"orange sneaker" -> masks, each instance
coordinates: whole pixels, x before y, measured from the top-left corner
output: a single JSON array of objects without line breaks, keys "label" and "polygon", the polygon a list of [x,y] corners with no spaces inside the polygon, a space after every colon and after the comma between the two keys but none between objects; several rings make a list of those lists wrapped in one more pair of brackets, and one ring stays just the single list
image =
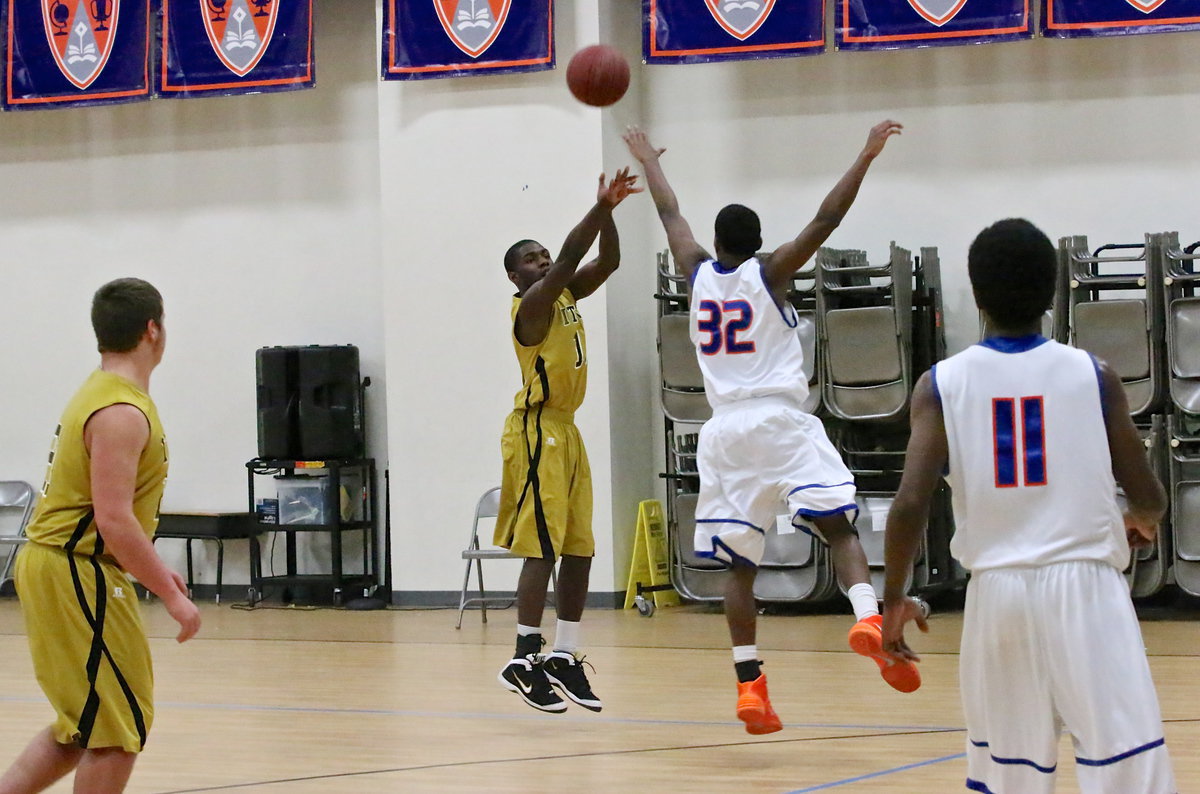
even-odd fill
[{"label": "orange sneaker", "polygon": [[874,615],[856,623],[849,633],[849,646],[858,654],[872,658],[880,668],[880,673],[885,682],[897,690],[906,693],[915,691],[921,684],[920,673],[914,663],[884,651],[882,645],[882,615]]},{"label": "orange sneaker", "polygon": [[752,682],[738,682],[737,717],[745,723],[745,728],[748,733],[756,735],[771,733],[782,729],[782,724],[770,703],[768,696],[765,675],[761,674]]}]

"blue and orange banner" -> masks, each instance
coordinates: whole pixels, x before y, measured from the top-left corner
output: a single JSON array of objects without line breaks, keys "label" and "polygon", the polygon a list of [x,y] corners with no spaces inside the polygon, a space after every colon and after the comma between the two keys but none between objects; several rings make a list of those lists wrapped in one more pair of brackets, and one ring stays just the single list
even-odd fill
[{"label": "blue and orange banner", "polygon": [[139,101],[151,97],[149,69],[151,22],[150,0],[3,0],[5,37],[5,86],[2,105],[7,109],[28,109]]},{"label": "blue and orange banner", "polygon": [[1200,29],[1200,0],[1043,0],[1042,27],[1044,36],[1059,38],[1122,35],[1193,30]]},{"label": "blue and orange banner", "polygon": [[643,0],[643,53],[646,63],[686,63],[799,56],[823,53],[825,46],[824,19],[824,0]]},{"label": "blue and orange banner", "polygon": [[848,50],[875,50],[970,44],[1031,38],[1032,34],[1029,0],[837,0],[836,44],[838,48]]},{"label": "blue and orange banner", "polygon": [[553,0],[385,0],[382,50],[382,77],[387,80],[411,80],[484,74],[543,71],[555,67]]},{"label": "blue and orange banner", "polygon": [[313,48],[312,0],[161,0],[158,90],[163,97],[239,94],[293,90],[313,87],[315,83]]}]

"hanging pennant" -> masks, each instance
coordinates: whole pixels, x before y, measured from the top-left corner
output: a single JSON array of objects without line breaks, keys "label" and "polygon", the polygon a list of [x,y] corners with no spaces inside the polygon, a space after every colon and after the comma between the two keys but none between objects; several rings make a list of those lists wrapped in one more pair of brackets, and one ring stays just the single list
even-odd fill
[{"label": "hanging pennant", "polygon": [[871,50],[971,44],[1029,38],[1032,34],[1028,0],[837,0],[837,19],[836,42],[838,48],[848,50]]},{"label": "hanging pennant", "polygon": [[553,0],[385,0],[385,14],[382,47],[382,77],[387,80],[411,80],[493,73],[529,72],[553,69],[555,65],[553,42]]},{"label": "hanging pennant", "polygon": [[646,63],[679,63],[787,57],[822,53],[825,46],[823,0],[643,0],[643,53]]},{"label": "hanging pennant", "polygon": [[150,98],[149,64],[151,17],[149,0],[4,0],[5,28],[8,45],[5,57],[6,75],[3,104],[6,109],[29,109],[138,101]]},{"label": "hanging pennant", "polygon": [[241,94],[293,90],[314,87],[315,67],[313,56],[312,0],[162,0],[158,90],[163,97]]},{"label": "hanging pennant", "polygon": [[1048,37],[1064,38],[1170,32],[1200,29],[1200,0],[1043,0],[1042,26],[1044,35]]}]

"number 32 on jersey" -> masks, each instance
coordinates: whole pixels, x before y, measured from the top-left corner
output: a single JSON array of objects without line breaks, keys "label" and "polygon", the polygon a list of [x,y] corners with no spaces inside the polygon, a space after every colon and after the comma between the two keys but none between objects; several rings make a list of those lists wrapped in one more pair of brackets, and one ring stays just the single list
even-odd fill
[{"label": "number 32 on jersey", "polygon": [[702,341],[699,346],[700,353],[710,356],[721,353],[736,354],[751,353],[755,352],[755,341],[739,340],[737,335],[749,328],[753,319],[753,307],[748,301],[741,299],[719,302],[711,300],[703,300],[698,307],[700,315],[697,326],[700,333],[709,335],[707,341]]}]

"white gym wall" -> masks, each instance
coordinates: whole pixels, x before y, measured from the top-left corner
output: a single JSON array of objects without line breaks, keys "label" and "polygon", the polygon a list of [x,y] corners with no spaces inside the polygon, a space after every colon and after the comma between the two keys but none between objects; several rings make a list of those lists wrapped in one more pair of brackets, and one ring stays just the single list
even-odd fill
[{"label": "white gym wall", "polygon": [[[1186,243],[1200,238],[1193,187],[1200,182],[1198,34],[1016,43],[691,66],[640,66],[640,3],[618,0],[559,1],[556,72],[405,83],[378,83],[378,10],[351,0],[332,0],[317,7],[317,90],[285,94],[0,115],[1,318],[0,478],[40,482],[51,433],[66,399],[96,361],[86,309],[94,287],[113,277],[138,274],[161,287],[167,302],[168,355],[152,384],[171,441],[172,469],[164,510],[240,510],[245,508],[245,461],[256,452],[253,351],[272,344],[358,344],[373,384],[368,393],[371,452],[392,470],[394,587],[411,603],[443,600],[461,586],[463,548],[476,496],[499,480],[498,434],[520,380],[508,336],[509,286],[500,259],[511,241],[533,236],[553,251],[591,203],[595,176],[630,162],[618,137],[625,124],[640,121],[667,152],[662,162],[698,235],[707,245],[715,211],[734,200],[759,210],[768,247],[797,233],[860,148],[870,124],[889,116],[907,125],[869,173],[857,203],[829,243],[885,256],[888,242],[940,248],[951,351],[974,342],[975,320],[965,273],[965,249],[976,232],[1001,216],[1026,215],[1053,237],[1086,233],[1092,243],[1139,241],[1147,231],[1179,230]],[[617,211],[624,263],[607,287],[581,304],[589,332],[590,394],[579,416],[595,478],[598,555],[591,588],[598,595],[623,589],[637,501],[658,495],[662,448],[654,341],[654,253],[666,245],[648,196],[634,196]],[[587,110],[569,98],[562,71],[575,48],[603,39],[617,44],[635,64],[631,93],[611,111]],[[232,543],[225,582],[247,581],[244,544]],[[490,586],[512,589],[518,565],[490,566]],[[204,552],[199,581],[213,583],[215,555]],[[162,544],[172,564],[183,566],[179,543]]]}]

